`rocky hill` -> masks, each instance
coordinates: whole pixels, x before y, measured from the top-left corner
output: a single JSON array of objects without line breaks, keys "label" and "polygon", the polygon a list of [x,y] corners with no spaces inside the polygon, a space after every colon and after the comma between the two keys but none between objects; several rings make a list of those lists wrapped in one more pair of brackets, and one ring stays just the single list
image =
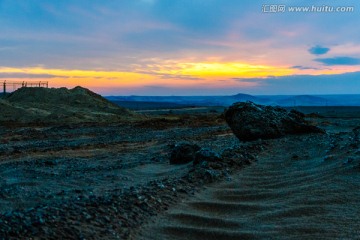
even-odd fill
[{"label": "rocky hill", "polygon": [[56,123],[100,122],[113,122],[125,120],[134,120],[139,117],[131,111],[121,107],[109,101],[97,94],[87,89],[80,87],[76,87],[72,89],[62,88],[21,88],[6,97],[0,101],[0,122],[17,122],[26,123],[33,122]]}]

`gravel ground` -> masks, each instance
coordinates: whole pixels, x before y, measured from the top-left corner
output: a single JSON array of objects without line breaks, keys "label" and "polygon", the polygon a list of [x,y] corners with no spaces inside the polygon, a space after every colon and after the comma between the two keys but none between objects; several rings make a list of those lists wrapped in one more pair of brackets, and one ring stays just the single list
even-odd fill
[{"label": "gravel ground", "polygon": [[[0,238],[29,239],[33,238],[48,239],[68,238],[77,239],[97,239],[101,238],[118,239],[129,238],[139,225],[181,199],[192,195],[206,183],[226,178],[234,171],[255,158],[250,152],[256,152],[259,148],[251,147],[245,152],[246,145],[241,146],[221,117],[216,114],[201,114],[197,115],[165,116],[148,121],[126,124],[80,124],[49,126],[9,126],[0,128]],[[192,163],[181,165],[169,165],[169,156],[174,145],[185,141],[195,143],[201,147],[210,149],[224,156],[224,162],[219,166],[193,166]]]},{"label": "gravel ground", "polygon": [[[239,142],[219,114],[202,112],[198,114],[165,115],[134,123],[47,125],[20,126],[8,123],[0,128],[0,239],[128,239],[133,237],[141,226],[180,201],[190,198],[210,182],[231,181],[232,175],[251,162],[256,161],[257,155],[265,150],[271,152],[268,141],[259,141],[246,144]],[[174,145],[185,141],[196,144],[203,148],[208,148],[222,156],[220,164],[195,165],[191,163],[182,165],[169,165],[170,152]],[[345,137],[358,123],[358,119],[344,121],[338,119],[314,118],[313,122],[323,127],[334,136]]]}]

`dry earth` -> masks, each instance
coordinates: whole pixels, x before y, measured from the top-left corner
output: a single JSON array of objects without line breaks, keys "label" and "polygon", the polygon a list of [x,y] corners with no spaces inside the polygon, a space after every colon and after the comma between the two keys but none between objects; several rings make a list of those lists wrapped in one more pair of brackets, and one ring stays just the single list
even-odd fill
[{"label": "dry earth", "polygon": [[24,87],[19,89],[0,100],[0,122],[10,124],[14,122],[26,124],[33,123],[37,124],[42,123],[52,124],[71,123],[98,122],[107,122],[132,121],[142,119],[139,115],[108,101],[99,95],[84,88],[80,87],[76,87],[72,89],[62,88],[28,88]]},{"label": "dry earth", "polygon": [[[122,124],[76,124],[53,126],[43,125],[26,127],[22,126],[5,126],[0,128],[0,190],[0,237],[19,239],[36,237],[49,239],[67,238],[80,239],[127,238],[132,231],[149,217],[162,211],[179,199],[193,193],[206,182],[211,181],[197,175],[192,164],[180,165],[169,165],[169,157],[172,147],[177,143],[185,141],[193,142],[202,147],[206,147],[218,152],[230,147],[237,149],[239,143],[222,119],[217,114],[191,116],[187,115],[158,117],[151,120]],[[242,167],[242,163],[240,158],[234,169]]]},{"label": "dry earth", "polygon": [[[295,239],[352,238],[359,238],[360,213],[358,204],[360,184],[359,175],[360,168],[359,137],[359,116],[348,113],[345,118],[335,114],[336,118],[321,117],[313,113],[313,123],[326,129],[328,134],[315,134],[300,136],[289,136],[279,139],[246,143],[240,143],[218,113],[210,113],[202,110],[198,113],[192,109],[190,114],[166,115],[136,119],[124,123],[113,121],[106,123],[81,123],[75,121],[69,124],[44,122],[27,124],[2,123],[0,131],[0,239],[194,239],[291,238]],[[223,163],[213,166],[169,165],[170,154],[174,145],[184,140],[213,150],[223,156]],[[319,114],[327,115],[328,108]]]}]

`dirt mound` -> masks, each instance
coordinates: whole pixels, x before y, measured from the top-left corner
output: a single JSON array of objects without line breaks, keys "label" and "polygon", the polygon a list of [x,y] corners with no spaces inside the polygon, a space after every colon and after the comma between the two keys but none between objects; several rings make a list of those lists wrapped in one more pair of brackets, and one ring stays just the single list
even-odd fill
[{"label": "dirt mound", "polygon": [[103,122],[123,120],[131,120],[139,117],[131,111],[121,107],[107,100],[101,96],[87,89],[80,87],[76,87],[72,89],[62,88],[42,88],[21,88],[11,94],[0,102],[1,107],[0,112],[1,114],[0,121],[33,122],[52,122],[56,123],[67,122]]},{"label": "dirt mound", "polygon": [[14,106],[8,102],[0,99],[0,119],[5,119],[13,117],[17,117],[17,118],[23,115],[26,115],[27,113],[28,112],[24,109],[19,107]]},{"label": "dirt mound", "polygon": [[87,89],[78,86],[72,89],[62,88],[21,88],[16,91],[8,96],[6,100],[12,103],[19,103],[24,104],[28,106],[36,106],[49,104],[50,105],[65,105],[75,107],[92,108],[90,109],[105,110],[106,112],[119,113],[129,113],[131,112],[107,100],[101,96]]},{"label": "dirt mound", "polygon": [[283,108],[277,107],[259,105],[252,102],[234,103],[225,113],[225,119],[234,133],[240,140],[247,141],[251,141],[259,139],[265,139],[278,138],[288,134],[322,133],[324,133],[323,130],[315,126],[310,125],[305,119],[305,115],[298,111],[292,110],[290,112]]}]

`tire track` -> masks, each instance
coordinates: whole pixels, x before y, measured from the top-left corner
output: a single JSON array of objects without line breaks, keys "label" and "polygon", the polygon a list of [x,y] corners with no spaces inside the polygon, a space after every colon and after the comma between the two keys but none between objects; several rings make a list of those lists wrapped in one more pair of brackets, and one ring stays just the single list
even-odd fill
[{"label": "tire track", "polygon": [[[293,137],[272,141],[271,151],[263,153],[259,158],[258,162],[244,169],[229,182],[213,184],[191,198],[170,209],[163,215],[142,229],[136,239],[272,239],[342,239],[346,238],[355,239],[360,238],[360,208],[358,204],[360,197],[360,173],[354,164],[346,165],[343,160],[353,153],[345,147],[329,150],[329,142],[334,141],[330,136],[311,136]],[[337,156],[330,161],[325,160],[328,153]],[[294,159],[293,154],[300,157]]]}]

